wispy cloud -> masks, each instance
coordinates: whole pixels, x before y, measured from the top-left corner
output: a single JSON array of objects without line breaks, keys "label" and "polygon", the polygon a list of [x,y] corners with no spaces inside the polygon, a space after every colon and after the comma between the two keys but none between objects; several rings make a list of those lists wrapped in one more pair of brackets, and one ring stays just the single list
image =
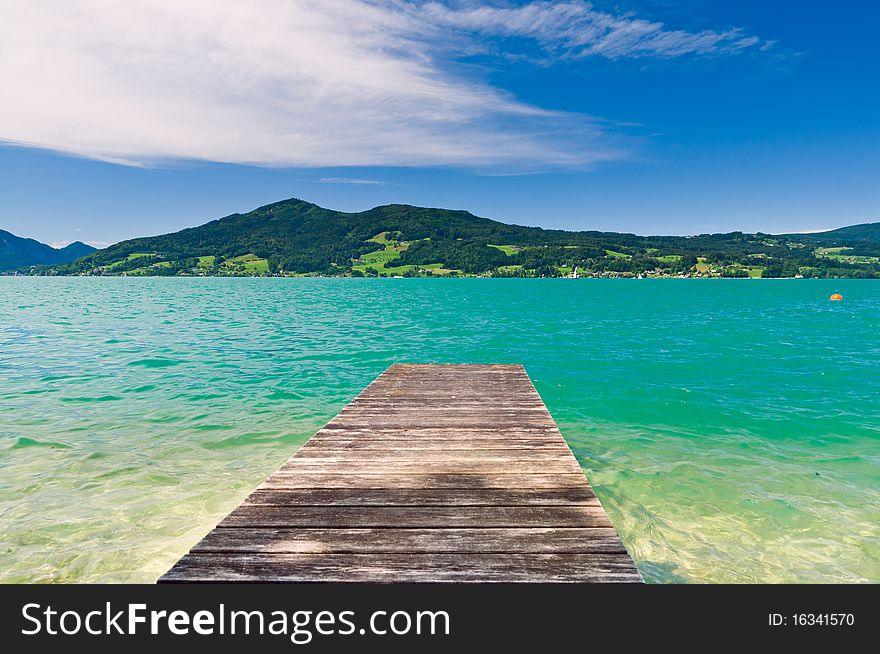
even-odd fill
[{"label": "wispy cloud", "polygon": [[731,54],[767,44],[757,37],[745,34],[743,30],[734,28],[722,31],[704,30],[697,32],[669,29],[662,23],[641,19],[631,14],[617,15],[597,10],[590,2],[535,2],[520,6],[491,6],[468,4],[454,6],[433,2],[424,5],[422,11],[432,24],[466,32],[476,32],[486,36],[520,37],[534,39],[548,52],[563,58],[580,58],[600,56],[612,59],[652,57],[668,58],[689,55],[710,55]]},{"label": "wispy cloud", "polygon": [[451,4],[380,0],[125,0],[70,0],[66,2],[0,0],[0,86],[6,90],[0,108],[0,140],[137,166],[182,159],[265,165],[320,167],[370,165],[455,165],[502,169],[522,167],[583,166],[624,156],[628,148],[612,125],[589,117],[545,110],[522,102],[454,63],[461,53],[480,50],[493,37],[532,40],[554,58],[674,56],[731,54],[763,44],[738,30],[685,32],[632,16],[602,13],[586,2],[535,2],[521,6],[468,2]]},{"label": "wispy cloud", "polygon": [[388,183],[381,180],[344,177],[343,177],[323,177],[318,179],[318,183],[336,184],[367,185],[384,185]]}]

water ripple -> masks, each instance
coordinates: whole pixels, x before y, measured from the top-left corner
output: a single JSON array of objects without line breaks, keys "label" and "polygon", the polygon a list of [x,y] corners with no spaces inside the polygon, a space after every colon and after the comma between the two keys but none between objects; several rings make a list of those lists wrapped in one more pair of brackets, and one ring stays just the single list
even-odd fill
[{"label": "water ripple", "polygon": [[[0,581],[153,581],[386,366],[395,362],[523,362],[647,580],[661,582],[726,581],[826,582],[880,580],[880,284],[851,280],[782,282],[643,280],[472,280],[0,278],[0,551]],[[834,290],[844,294],[843,304],[826,301]]]}]

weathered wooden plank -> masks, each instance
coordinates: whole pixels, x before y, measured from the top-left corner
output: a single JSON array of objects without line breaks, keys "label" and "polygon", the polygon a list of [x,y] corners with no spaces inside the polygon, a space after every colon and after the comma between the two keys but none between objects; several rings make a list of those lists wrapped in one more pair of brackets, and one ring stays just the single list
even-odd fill
[{"label": "weathered wooden plank", "polygon": [[259,554],[237,553],[211,554],[188,554],[161,579],[166,582],[368,582],[377,583],[400,582],[479,582],[486,583],[509,582],[640,582],[641,578],[629,558],[618,554],[582,553],[562,554],[528,553],[478,554],[397,553],[389,554]]},{"label": "weathered wooden plank", "polygon": [[527,415],[523,413],[476,413],[472,414],[441,412],[431,415],[427,412],[413,412],[383,411],[372,414],[361,412],[349,414],[341,413],[334,420],[333,425],[346,426],[362,424],[364,420],[371,421],[377,428],[390,428],[411,427],[434,428],[475,427],[498,429],[498,428],[535,427],[547,426],[540,414],[536,413]]},{"label": "weathered wooden plank", "polygon": [[499,407],[497,402],[487,401],[477,404],[470,403],[464,404],[452,402],[439,402],[435,404],[418,400],[418,406],[409,397],[404,401],[398,401],[366,404],[361,402],[350,404],[338,412],[340,416],[346,416],[352,414],[371,416],[381,416],[391,411],[412,416],[432,416],[436,414],[452,415],[472,418],[476,416],[510,415],[532,417],[538,418],[549,423],[545,416],[545,408],[537,403],[530,405],[521,404],[515,407]]},{"label": "weathered wooden plank", "polygon": [[500,395],[505,394],[509,391],[515,394],[534,396],[535,392],[524,383],[516,377],[506,376],[497,376],[487,379],[459,373],[458,377],[449,379],[439,378],[424,379],[419,382],[417,378],[396,380],[386,379],[380,387],[369,388],[359,395],[357,399],[379,396],[407,396],[430,392],[434,392],[438,394],[459,397],[481,397],[473,390],[483,390]]},{"label": "weathered wooden plank", "polygon": [[376,395],[360,397],[347,404],[345,409],[372,409],[388,407],[411,408],[417,403],[419,407],[423,406],[432,410],[438,410],[442,407],[447,406],[456,410],[498,409],[501,402],[500,408],[508,410],[534,411],[543,407],[540,398],[532,394],[493,393],[484,389],[477,392],[479,397],[462,397],[457,395],[438,392],[424,392],[408,394],[384,395]]},{"label": "weathered wooden plank", "polygon": [[[416,423],[390,419],[376,426],[384,430],[399,430],[407,426],[417,426],[427,431],[456,433],[454,432],[464,433],[464,425],[459,421],[448,419]],[[479,421],[473,421],[468,425],[479,427],[482,431],[480,437],[491,438],[492,433],[505,433],[500,430],[528,427],[541,427],[538,423],[529,425],[505,420],[499,420],[491,423],[479,423]],[[344,432],[350,433],[355,430],[365,428],[365,424],[353,422],[349,424],[341,423],[333,426]],[[413,432],[399,432],[401,436],[412,436]],[[544,432],[548,435],[553,432]]]},{"label": "weathered wooden plank", "polygon": [[355,506],[378,505],[416,506],[435,505],[453,506],[458,505],[508,505],[566,505],[578,503],[599,503],[589,485],[578,485],[570,488],[515,488],[507,489],[487,488],[465,489],[373,488],[295,488],[257,489],[242,504],[298,505],[305,506],[343,505]]},{"label": "weathered wooden plank", "polygon": [[297,453],[330,451],[335,452],[350,452],[355,449],[360,452],[385,451],[392,449],[396,451],[414,450],[451,452],[476,450],[501,453],[522,450],[529,452],[557,452],[568,453],[568,447],[557,439],[492,439],[492,443],[484,440],[464,439],[453,441],[445,439],[409,439],[404,441],[357,438],[316,438],[307,442]]},{"label": "weathered wooden plank", "polygon": [[[383,452],[375,450],[363,451],[356,456],[359,465],[382,464],[391,462],[406,463],[439,463],[443,462],[454,463],[487,463],[499,468],[509,463],[518,464],[534,462],[541,466],[558,463],[568,466],[571,462],[570,454],[551,451],[495,450],[476,449],[454,450],[394,449]],[[353,458],[351,451],[341,450],[301,449],[290,461],[304,464],[327,465],[332,463],[345,464]]]},{"label": "weathered wooden plank", "polygon": [[214,553],[235,552],[292,554],[347,553],[371,554],[400,552],[443,553],[511,553],[524,552],[547,553],[592,553],[625,554],[625,549],[613,528],[606,527],[586,528],[483,528],[468,529],[454,528],[409,529],[357,528],[353,529],[289,528],[230,528],[214,529],[192,549],[192,553]]},{"label": "weathered wooden plank", "polygon": [[352,419],[345,424],[338,423],[332,421],[323,427],[320,433],[334,431],[384,434],[386,433],[403,435],[408,434],[452,433],[487,434],[499,433],[522,434],[535,434],[542,435],[553,434],[559,436],[558,430],[555,426],[546,424],[526,425],[514,425],[474,424],[443,426],[425,426],[417,424],[397,425],[386,427],[380,424],[374,424],[368,421],[363,421],[359,423]]},{"label": "weathered wooden plank", "polygon": [[402,426],[385,427],[365,421],[360,427],[355,424],[339,424],[331,421],[320,430],[317,434],[324,434],[328,432],[346,432],[359,433],[366,436],[372,434],[380,435],[403,436],[440,434],[440,435],[457,433],[475,435],[508,434],[520,434],[524,435],[533,434],[543,436],[551,434],[557,437],[562,438],[556,426],[543,424],[535,426],[515,425],[511,426],[481,425],[467,425],[443,427],[426,427],[413,424]]},{"label": "weathered wooden plank", "polygon": [[540,411],[482,411],[416,410],[387,407],[382,409],[349,411],[343,409],[333,420],[333,424],[345,424],[367,420],[378,427],[389,426],[430,426],[434,425],[449,426],[472,426],[491,425],[496,422],[502,425],[517,426],[549,426]]},{"label": "weathered wooden plank", "polygon": [[284,488],[405,488],[438,489],[479,489],[486,488],[509,489],[542,489],[553,488],[568,489],[580,487],[586,483],[582,473],[572,474],[510,474],[504,473],[494,474],[490,477],[483,475],[455,473],[445,474],[393,473],[323,473],[305,474],[276,472],[259,485],[259,489]]},{"label": "weathered wooden plank", "polygon": [[438,427],[406,430],[394,429],[378,429],[373,431],[360,427],[351,428],[326,428],[313,437],[320,440],[348,440],[355,438],[364,441],[403,441],[414,442],[420,440],[440,439],[448,441],[457,441],[476,442],[497,440],[501,441],[538,440],[556,444],[565,443],[557,432],[543,429],[530,431],[499,428],[495,429],[471,430],[458,427]]},{"label": "weathered wooden plank", "polygon": [[381,461],[487,461],[500,463],[507,461],[523,461],[526,457],[533,456],[536,462],[568,462],[566,452],[552,447],[538,448],[515,447],[506,449],[469,448],[452,448],[440,450],[426,447],[403,447],[384,451],[378,448],[336,448],[317,446],[300,449],[295,459],[325,460],[346,460],[356,457],[360,462]]},{"label": "weathered wooden plank", "polygon": [[[415,402],[434,410],[439,410],[441,404],[461,410],[483,409],[526,412],[539,410],[542,406],[539,397],[535,395],[520,394],[512,398],[499,387],[497,394],[490,389],[468,389],[473,395],[463,397],[458,395],[433,392],[398,394],[391,396],[377,395],[358,397],[343,408],[353,410],[369,410],[387,406],[416,409]],[[493,400],[497,401],[494,405]]]},{"label": "weathered wooden plank", "polygon": [[422,527],[434,528],[453,527],[606,527],[612,526],[601,506],[594,503],[560,506],[379,506],[285,506],[241,504],[219,523],[219,527],[379,527],[383,528]]},{"label": "weathered wooden plank", "polygon": [[496,388],[509,387],[514,390],[527,391],[525,387],[520,385],[520,380],[511,374],[499,375],[487,375],[477,372],[457,371],[454,378],[437,375],[424,371],[411,376],[397,376],[393,374],[385,376],[380,383],[367,386],[357,397],[367,397],[377,394],[398,394],[403,395],[436,390],[437,392],[458,395],[466,395],[468,390],[475,388]]},{"label": "weathered wooden plank", "polygon": [[[353,459],[344,463],[344,467],[350,474],[363,473],[381,474],[389,473],[454,474],[478,474],[488,477],[497,473],[501,469],[511,473],[534,474],[577,473],[580,469],[575,460],[566,463],[554,461],[534,461],[509,459],[494,461],[490,460],[474,461],[389,461],[384,463],[375,461],[360,461]],[[322,474],[340,469],[340,462],[325,463],[318,459],[292,458],[283,465],[279,472],[307,474]]]}]

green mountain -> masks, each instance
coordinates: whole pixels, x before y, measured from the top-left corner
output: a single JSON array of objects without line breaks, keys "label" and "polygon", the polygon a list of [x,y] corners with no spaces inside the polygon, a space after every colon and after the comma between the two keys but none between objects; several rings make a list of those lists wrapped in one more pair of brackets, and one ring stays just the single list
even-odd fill
[{"label": "green mountain", "polygon": [[880,241],[880,222],[874,223],[867,223],[849,226],[827,231],[807,234],[794,234],[788,236],[804,240],[810,240],[825,243],[850,243],[856,241]]},{"label": "green mountain", "polygon": [[840,242],[835,235],[823,241],[819,235],[781,235],[733,233],[692,236],[641,236],[611,232],[550,230],[502,223],[461,211],[388,204],[355,214],[331,210],[297,199],[290,199],[165,235],[128,240],[92,253],[67,265],[40,267],[37,274],[220,275],[312,274],[346,276],[423,276],[432,275],[553,276],[571,275],[606,276],[803,276],[807,277],[880,276],[880,239]]},{"label": "green mountain", "polygon": [[0,272],[9,271],[30,266],[68,263],[93,252],[97,249],[79,241],[70,244],[63,248],[57,249],[33,239],[20,237],[0,229]]}]

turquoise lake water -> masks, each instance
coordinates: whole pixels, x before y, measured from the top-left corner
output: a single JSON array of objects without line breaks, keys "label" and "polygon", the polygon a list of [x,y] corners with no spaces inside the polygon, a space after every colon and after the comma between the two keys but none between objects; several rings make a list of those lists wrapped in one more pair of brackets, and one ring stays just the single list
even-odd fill
[{"label": "turquoise lake water", "polygon": [[[827,582],[880,581],[880,282],[850,280],[573,280],[0,278],[0,582],[153,581],[391,362],[522,362],[586,472],[644,577],[651,582]],[[828,302],[837,290],[846,300]]]}]

